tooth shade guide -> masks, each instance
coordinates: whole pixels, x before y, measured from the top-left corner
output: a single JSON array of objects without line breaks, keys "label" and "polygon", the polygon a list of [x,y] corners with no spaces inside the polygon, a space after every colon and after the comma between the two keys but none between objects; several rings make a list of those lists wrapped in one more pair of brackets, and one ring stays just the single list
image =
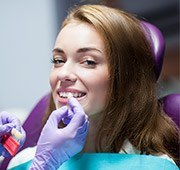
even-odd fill
[{"label": "tooth shade guide", "polygon": [[11,134],[17,139],[22,139],[23,138],[23,134],[22,134],[17,130],[14,128],[11,130]]},{"label": "tooth shade guide", "polygon": [[73,94],[72,93],[68,93],[68,99],[71,97],[73,97]]}]

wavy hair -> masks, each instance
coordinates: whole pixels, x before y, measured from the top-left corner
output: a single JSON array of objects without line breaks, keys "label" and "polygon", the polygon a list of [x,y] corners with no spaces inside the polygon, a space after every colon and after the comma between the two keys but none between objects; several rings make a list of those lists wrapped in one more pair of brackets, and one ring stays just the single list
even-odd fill
[{"label": "wavy hair", "polygon": [[[124,142],[127,138],[135,148],[139,150],[143,154],[151,154],[153,155],[166,154],[175,160],[178,165],[179,148],[178,130],[173,121],[163,112],[161,104],[158,100],[156,94],[156,78],[154,70],[154,62],[149,43],[147,40],[142,28],[140,22],[137,18],[126,12],[101,5],[82,5],[72,9],[62,25],[62,28],[68,24],[75,21],[88,23],[94,27],[100,35],[104,41],[108,63],[108,67],[110,76],[110,83],[108,93],[106,106],[103,112],[103,116],[98,133],[96,137],[96,148],[97,152],[119,152]],[[54,108],[53,101],[51,98],[51,103],[45,121]]]}]

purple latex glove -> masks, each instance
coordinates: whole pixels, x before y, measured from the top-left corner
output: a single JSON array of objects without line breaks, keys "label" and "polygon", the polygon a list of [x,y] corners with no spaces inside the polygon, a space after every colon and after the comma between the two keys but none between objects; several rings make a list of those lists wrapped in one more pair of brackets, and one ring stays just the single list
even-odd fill
[{"label": "purple latex glove", "polygon": [[[5,111],[2,112],[0,112],[0,141],[2,140],[2,136],[7,133],[11,133],[9,132],[11,131],[13,127],[14,128],[23,134],[23,138],[19,141],[20,143],[20,147],[22,147],[25,141],[26,136],[25,132],[22,127],[20,121],[17,117],[12,114],[9,113]],[[0,144],[0,155],[5,156],[3,157],[7,157],[10,156],[10,155],[6,149],[5,149],[1,143]]]},{"label": "purple latex glove", "polygon": [[[35,158],[34,158],[30,169],[33,170],[50,170],[57,169],[66,161],[71,157],[80,152],[84,146],[87,134],[89,121],[88,120],[87,116],[84,112],[83,108],[80,104],[75,98],[71,97],[68,102],[70,107],[69,109],[66,105],[52,112],[50,116],[41,133],[40,137],[38,141],[36,153]],[[58,128],[58,124],[60,121],[66,119],[64,118],[71,119],[70,121],[66,121],[67,125],[66,127],[62,128]]]}]

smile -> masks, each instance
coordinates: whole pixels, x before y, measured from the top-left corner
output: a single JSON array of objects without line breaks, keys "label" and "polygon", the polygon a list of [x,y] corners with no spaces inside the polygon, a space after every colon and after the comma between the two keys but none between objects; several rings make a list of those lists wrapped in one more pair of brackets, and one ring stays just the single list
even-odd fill
[{"label": "smile", "polygon": [[68,98],[69,94],[72,94],[73,97],[78,98],[85,96],[86,94],[82,92],[74,92],[76,93],[70,92],[60,92],[58,93],[61,98]]}]

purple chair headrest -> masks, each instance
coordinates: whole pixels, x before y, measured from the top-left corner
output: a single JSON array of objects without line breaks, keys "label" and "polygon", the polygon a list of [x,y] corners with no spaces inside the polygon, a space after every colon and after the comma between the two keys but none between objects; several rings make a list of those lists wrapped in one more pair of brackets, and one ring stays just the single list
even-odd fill
[{"label": "purple chair headrest", "polygon": [[161,32],[158,28],[151,24],[144,21],[142,21],[141,24],[145,32],[147,38],[150,44],[153,55],[154,56],[155,68],[156,79],[158,80],[159,77],[162,69],[163,60],[165,48],[165,41]]},{"label": "purple chair headrest", "polygon": [[[39,136],[41,132],[42,124],[42,120],[48,106],[49,98],[50,98],[50,94],[49,93],[45,95],[38,101],[38,102],[34,107],[30,113],[30,114],[26,120],[23,125],[24,130],[27,132],[28,132],[26,137],[27,137],[28,140],[26,140],[23,147],[31,146],[35,146],[38,140]],[[32,137],[33,135],[33,139]]]},{"label": "purple chair headrest", "polygon": [[168,95],[162,98],[163,109],[168,116],[172,118],[172,119],[176,124],[179,128],[180,126],[180,94],[171,94],[169,95]]}]

